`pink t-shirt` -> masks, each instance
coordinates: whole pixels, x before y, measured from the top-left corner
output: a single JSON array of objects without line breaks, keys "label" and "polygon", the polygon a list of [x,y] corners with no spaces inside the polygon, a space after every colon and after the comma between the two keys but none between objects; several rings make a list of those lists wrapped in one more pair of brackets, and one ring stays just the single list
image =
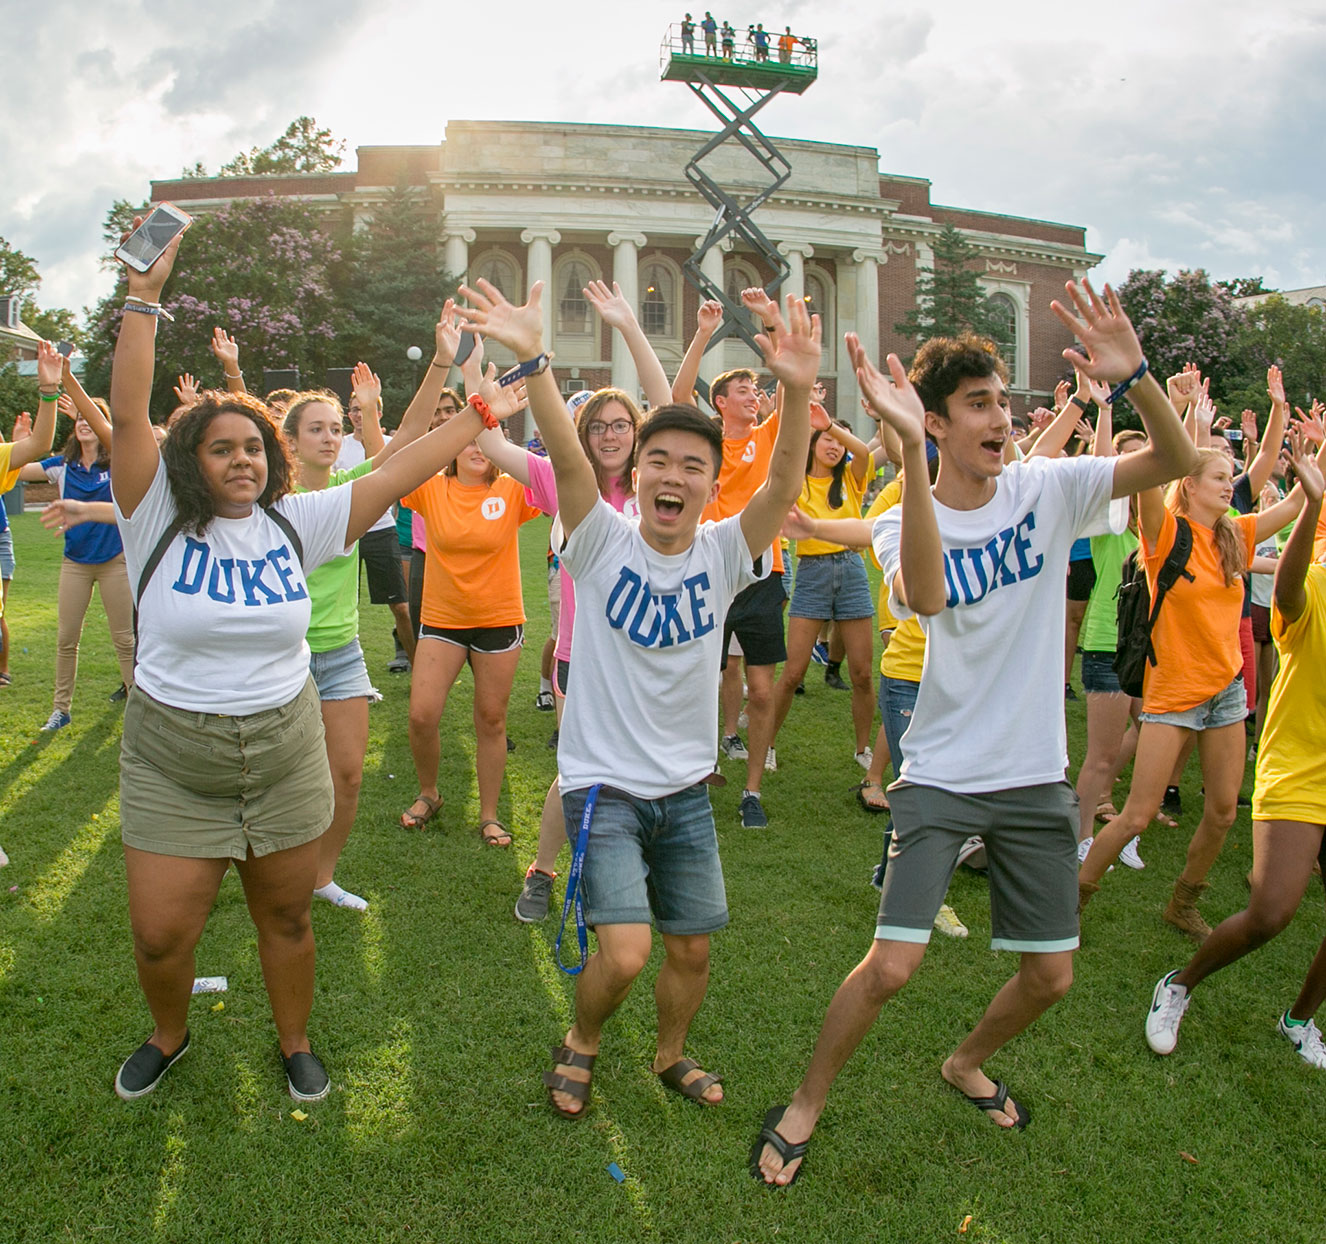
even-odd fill
[{"label": "pink t-shirt", "polygon": [[[549,460],[539,455],[527,454],[530,476],[530,485],[526,490],[527,501],[552,517],[559,511],[554,471]],[[570,661],[575,612],[575,589],[571,576],[559,562],[561,585],[561,599],[557,641],[554,658],[560,661]],[[638,517],[639,511],[635,497],[615,485],[605,496],[605,500],[616,510],[630,517]]]}]

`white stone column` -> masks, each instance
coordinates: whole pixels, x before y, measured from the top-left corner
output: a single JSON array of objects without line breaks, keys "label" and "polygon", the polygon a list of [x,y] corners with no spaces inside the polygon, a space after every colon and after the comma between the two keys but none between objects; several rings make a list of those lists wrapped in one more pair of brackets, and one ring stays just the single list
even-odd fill
[{"label": "white stone column", "polygon": [[[724,255],[733,248],[730,238],[707,251],[702,258],[700,266],[703,274],[720,291],[725,290]],[[699,376],[707,385],[724,370],[725,348],[724,344],[704,353],[699,368]],[[683,325],[683,340],[687,344],[695,328],[694,324]],[[705,239],[701,236],[695,239],[694,245],[697,251]]]},{"label": "white stone column", "polygon": [[526,297],[536,282],[543,281],[544,287],[542,302],[544,341],[545,348],[551,349],[553,344],[553,308],[555,300],[555,292],[552,288],[552,248],[561,242],[561,233],[552,229],[528,229],[521,232],[520,239],[527,247],[526,267],[527,275]]},{"label": "white stone column", "polygon": [[[613,279],[621,293],[638,317],[639,305],[638,253],[647,240],[644,234],[613,231],[607,235],[608,245],[613,248]],[[639,381],[635,363],[621,334],[613,330],[612,335],[611,384],[634,397],[638,395]]]},{"label": "white stone column", "polygon": [[880,344],[878,265],[882,262],[887,263],[888,255],[878,251],[858,249],[852,252],[857,284],[855,309],[856,331],[870,359],[878,365]]},{"label": "white stone column", "polygon": [[778,245],[779,252],[787,258],[790,271],[780,290],[779,302],[784,305],[786,294],[794,294],[799,300],[805,297],[804,260],[814,255],[814,248],[806,242],[784,241]]},{"label": "white stone column", "polygon": [[475,230],[467,228],[453,228],[443,235],[444,249],[443,265],[447,273],[459,282],[468,281],[469,246],[475,242],[477,237]]}]

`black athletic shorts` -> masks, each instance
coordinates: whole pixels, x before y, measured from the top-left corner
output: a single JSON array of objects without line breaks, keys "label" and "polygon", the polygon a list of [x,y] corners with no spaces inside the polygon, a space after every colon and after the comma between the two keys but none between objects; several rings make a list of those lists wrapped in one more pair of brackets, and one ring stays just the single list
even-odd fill
[{"label": "black athletic shorts", "polygon": [[394,527],[365,533],[359,540],[359,554],[361,562],[367,570],[370,603],[391,605],[408,602],[408,591],[405,581],[400,550]]},{"label": "black athletic shorts", "polygon": [[737,636],[747,665],[775,665],[787,659],[783,621],[783,606],[787,599],[781,575],[774,573],[743,589],[734,599],[725,618],[721,668],[725,668],[732,634]]},{"label": "black athletic shorts", "polygon": [[1089,601],[1096,579],[1096,571],[1093,559],[1089,557],[1070,562],[1067,577],[1067,600],[1082,603]]},{"label": "black athletic shorts", "polygon": [[524,634],[524,625],[489,627],[457,628],[441,628],[425,624],[420,627],[419,640],[434,639],[473,651],[488,654],[498,654],[518,649],[523,646]]}]

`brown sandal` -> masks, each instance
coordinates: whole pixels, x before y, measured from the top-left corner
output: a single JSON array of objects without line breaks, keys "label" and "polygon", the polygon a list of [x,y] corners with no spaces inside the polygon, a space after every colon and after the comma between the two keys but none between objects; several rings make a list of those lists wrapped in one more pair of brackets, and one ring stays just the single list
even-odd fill
[{"label": "brown sandal", "polygon": [[[592,1070],[597,1056],[578,1052],[565,1045],[551,1047],[551,1055],[555,1068],[542,1074],[542,1080],[549,1091],[549,1102],[561,1116],[571,1119],[579,1119],[587,1112],[592,1080]],[[555,1071],[558,1065],[578,1068],[591,1072],[591,1079],[582,1081],[571,1079]],[[578,1110],[569,1110],[557,1104],[552,1095],[554,1091],[563,1093],[582,1103]]]},{"label": "brown sandal", "polygon": [[[504,824],[497,820],[489,819],[481,822],[478,828],[478,832],[482,842],[488,846],[503,848],[512,846],[513,836]],[[500,833],[489,835],[483,832],[489,826],[496,826]]]},{"label": "brown sandal", "polygon": [[444,801],[440,795],[434,799],[419,793],[412,802],[411,807],[418,803],[424,804],[428,811],[422,816],[413,815],[408,807],[399,819],[401,827],[410,830],[417,830],[421,829],[438,814]]},{"label": "brown sandal", "polygon": [[686,1081],[685,1077],[696,1071],[702,1070],[699,1064],[688,1058],[683,1058],[661,1071],[655,1073],[663,1084],[682,1096],[706,1106],[718,1105],[721,1101],[712,1101],[703,1096],[708,1087],[722,1083],[722,1076],[706,1073],[690,1081]]},{"label": "brown sandal", "polygon": [[[854,788],[857,800],[864,811],[871,814],[882,814],[891,812],[890,805],[882,783],[865,780]],[[866,791],[879,791],[882,802],[874,803],[867,798]]]},{"label": "brown sandal", "polygon": [[1105,823],[1118,817],[1119,812],[1113,805],[1111,800],[1106,799],[1099,802],[1093,817],[1097,823]]}]

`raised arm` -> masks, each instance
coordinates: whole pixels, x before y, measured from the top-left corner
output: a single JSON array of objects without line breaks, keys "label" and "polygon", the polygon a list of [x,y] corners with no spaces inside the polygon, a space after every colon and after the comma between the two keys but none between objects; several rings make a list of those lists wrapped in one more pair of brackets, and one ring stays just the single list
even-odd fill
[{"label": "raised arm", "polygon": [[1062,354],[1079,370],[1091,378],[1117,386],[1130,382],[1125,390],[1142,419],[1148,438],[1147,448],[1115,459],[1112,496],[1119,497],[1139,493],[1189,473],[1197,466],[1197,452],[1163,390],[1148,370],[1136,382],[1130,379],[1146,366],[1141,345],[1111,286],[1106,285],[1104,302],[1084,279],[1081,287],[1070,281],[1065,288],[1077,314],[1072,314],[1057,300],[1050,305],[1058,317],[1076,335],[1086,352],[1068,348]]},{"label": "raised arm", "polygon": [[676,403],[693,404],[694,392],[701,362],[709,341],[722,323],[723,306],[715,300],[707,300],[700,305],[697,316],[697,329],[691,340],[671,388],[671,400]]},{"label": "raised arm", "polygon": [[39,393],[38,415],[32,426],[31,433],[20,440],[15,440],[11,448],[10,467],[16,469],[41,460],[50,450],[54,436],[60,384],[64,359],[49,341],[43,341],[38,344],[37,365]]},{"label": "raised arm", "polygon": [[639,323],[634,310],[621,293],[619,286],[614,282],[611,291],[603,281],[593,281],[582,291],[601,319],[622,336],[634,361],[641,390],[650,406],[664,405],[672,401],[672,388],[668,383],[664,369]]},{"label": "raised arm", "polygon": [[[900,567],[891,585],[893,592],[916,614],[931,616],[943,610],[947,597],[941,542],[931,494],[925,444],[925,408],[896,353],[886,357],[891,379],[885,377],[868,357],[857,335],[849,332],[844,338],[864,397],[898,435],[902,448],[904,485],[902,489]],[[917,487],[910,486],[912,480],[921,481]]]},{"label": "raised arm", "polygon": [[222,368],[225,384],[228,391],[236,393],[247,393],[242,371],[239,366],[239,348],[236,340],[219,327],[215,327],[209,345]]},{"label": "raised arm", "polygon": [[[559,503],[559,514],[565,531],[570,535],[600,499],[594,469],[585,453],[550,367],[545,367],[526,381],[529,405],[555,473]],[[475,287],[461,286],[460,293],[474,305],[458,310],[474,331],[508,346],[521,363],[531,362],[544,354],[541,302],[544,283],[535,281],[526,304],[518,307],[510,303],[495,286],[480,278]]]},{"label": "raised arm", "polygon": [[[373,460],[383,451],[386,441],[381,428],[382,405],[381,400],[381,381],[366,364],[361,361],[356,364],[351,374],[352,395],[358,401],[361,417],[361,433],[365,456]],[[375,462],[375,467],[381,463]]]},{"label": "raised arm", "polygon": [[374,457],[375,469],[404,448],[427,433],[441,397],[446,378],[459,347],[461,330],[453,299],[446,299],[435,328],[435,354],[424,374],[416,393],[409,404],[393,437]]},{"label": "raised arm", "polygon": [[73,372],[68,359],[63,360],[62,376],[63,386],[77,414],[81,415],[95,434],[102,445],[109,449],[112,442],[112,430],[109,422],[98,405],[90,398]]},{"label": "raised arm", "polygon": [[1089,405],[1089,392],[1086,376],[1078,370],[1076,387],[1071,395],[1067,394],[1057,404],[1055,416],[1026,454],[1026,458],[1039,457],[1057,458],[1067,445],[1077,423]]},{"label": "raised arm", "polygon": [[1090,452],[1095,456],[1112,457],[1117,454],[1113,442],[1112,407],[1109,401],[1110,386],[1102,384],[1087,377],[1086,380],[1091,397],[1099,410]]},{"label": "raised arm", "polygon": [[[525,405],[524,385],[501,386],[496,383],[497,373],[495,365],[490,364],[485,372],[482,366],[483,356],[482,342],[476,340],[475,347],[460,368],[467,394],[478,394],[499,419],[508,418]],[[509,440],[500,428],[484,428],[476,441],[485,456],[501,470],[526,487],[530,487],[529,451]]]},{"label": "raised arm", "polygon": [[758,557],[778,538],[781,526],[803,487],[811,427],[810,396],[822,356],[820,319],[809,314],[804,301],[788,294],[786,324],[779,315],[773,322],[775,331],[758,334],[756,340],[764,354],[765,364],[782,386],[784,402],[772,452],[768,476],[741,512],[740,523],[751,557]]},{"label": "raised arm", "polygon": [[831,422],[827,432],[839,441],[852,456],[849,468],[858,486],[863,486],[873,472],[875,461],[873,453],[869,446],[854,434],[847,424],[836,422]]},{"label": "raised arm", "polygon": [[1308,569],[1313,561],[1314,540],[1321,513],[1324,486],[1322,452],[1314,456],[1308,453],[1305,441],[1291,436],[1291,453],[1295,455],[1293,465],[1306,502],[1280,555],[1273,588],[1275,605],[1287,622],[1294,622],[1301,616],[1306,604],[1305,580]]},{"label": "raised arm", "polygon": [[[153,379],[157,315],[127,309],[123,314],[112,365],[110,393],[112,416],[112,443],[111,474],[113,494],[122,513],[131,516],[146,493],[156,473],[160,456],[148,413]],[[171,241],[164,252],[144,274],[126,266],[127,293],[142,301],[126,303],[127,308],[159,305],[162,288],[173,270],[182,234]],[[134,229],[142,222],[135,218]]]},{"label": "raised arm", "polygon": [[1273,365],[1267,372],[1268,393],[1272,403],[1265,434],[1260,443],[1257,453],[1247,468],[1250,489],[1254,496],[1259,494],[1264,484],[1269,480],[1284,437],[1289,408],[1287,402],[1280,368]]}]

